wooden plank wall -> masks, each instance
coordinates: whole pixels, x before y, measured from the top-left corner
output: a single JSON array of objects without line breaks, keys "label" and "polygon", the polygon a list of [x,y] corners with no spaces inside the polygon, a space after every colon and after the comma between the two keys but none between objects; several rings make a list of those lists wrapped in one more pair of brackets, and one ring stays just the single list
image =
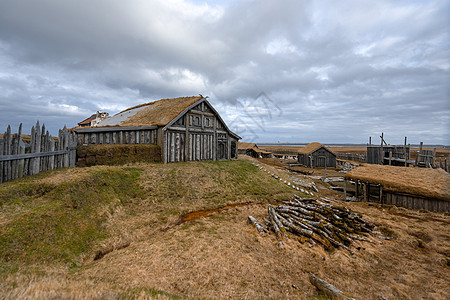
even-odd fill
[{"label": "wooden plank wall", "polygon": [[58,139],[56,141],[45,129],[45,124],[41,128],[38,121],[31,129],[31,139],[29,143],[25,143],[22,138],[22,123],[19,127],[18,133],[11,134],[11,126],[8,127],[3,137],[3,141],[0,145],[0,183],[36,174],[42,171],[53,170],[66,167],[74,167],[76,160],[76,148],[77,144],[76,135],[65,128],[59,131]]},{"label": "wooden plank wall", "polygon": [[168,131],[166,141],[167,152],[166,153],[166,162],[194,161],[209,161],[214,160],[214,152],[216,148],[214,145],[214,134],[196,133],[189,133],[188,144],[187,149],[185,146],[186,141],[185,132],[173,131]]},{"label": "wooden plank wall", "polygon": [[415,197],[411,195],[397,194],[389,192],[385,192],[383,197],[386,204],[391,204],[404,207],[410,209],[422,209],[430,211],[439,212],[449,212],[450,206],[450,201],[435,199],[428,199],[419,197]]},{"label": "wooden plank wall", "polygon": [[77,134],[78,144],[80,145],[87,144],[85,145],[94,144],[157,144],[157,129],[152,129],[154,130],[148,129],[150,130],[134,130],[122,131],[100,132],[78,132]]},{"label": "wooden plank wall", "polygon": [[336,153],[336,155],[337,159],[346,160],[348,160],[360,162],[365,162],[367,161],[366,156],[362,154],[352,153]]},{"label": "wooden plank wall", "polygon": [[[354,181],[355,189],[355,196],[358,200],[366,202],[376,202],[386,204],[390,204],[403,207],[410,209],[422,209],[437,212],[450,212],[450,200],[435,199],[406,194],[396,193],[384,190],[380,185],[372,184],[362,181],[356,180]],[[344,192],[346,196],[348,184],[353,182],[345,179],[344,185],[345,187]]]}]

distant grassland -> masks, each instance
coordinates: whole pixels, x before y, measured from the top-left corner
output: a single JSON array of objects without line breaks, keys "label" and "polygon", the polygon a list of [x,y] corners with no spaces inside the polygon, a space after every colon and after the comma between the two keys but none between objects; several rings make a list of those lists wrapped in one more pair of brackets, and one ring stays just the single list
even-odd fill
[{"label": "distant grassland", "polygon": [[[367,147],[353,147],[352,146],[346,147],[341,147],[336,146],[332,147],[326,147],[335,153],[340,153],[363,154],[367,154]],[[296,152],[303,147],[287,146],[258,146],[259,148],[264,150],[269,151],[276,153],[278,151],[282,151],[284,150]],[[436,148],[436,158],[445,158],[450,159],[450,148]],[[415,159],[416,155],[419,151],[419,148],[415,148],[411,147],[411,159]],[[423,150],[433,150],[433,148],[425,147],[424,146]]]}]

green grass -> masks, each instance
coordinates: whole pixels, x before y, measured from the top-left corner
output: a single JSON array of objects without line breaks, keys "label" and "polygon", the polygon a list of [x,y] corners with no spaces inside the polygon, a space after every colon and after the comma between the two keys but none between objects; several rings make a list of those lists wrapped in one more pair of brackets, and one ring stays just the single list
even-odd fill
[{"label": "green grass", "polygon": [[172,164],[138,164],[133,167],[95,167],[79,169],[78,176],[59,183],[49,180],[41,180],[59,173],[64,174],[67,170],[48,172],[0,185],[0,273],[10,273],[16,268],[14,264],[65,264],[69,270],[74,270],[83,265],[83,257],[91,255],[102,240],[110,238],[114,228],[107,228],[107,221],[120,205],[122,213],[117,220],[124,226],[118,231],[131,233],[142,228],[154,230],[165,227],[182,215],[190,211],[219,208],[232,203],[263,203],[272,202],[281,197],[292,194],[292,190],[270,177],[262,173],[245,159],[235,161],[205,162],[191,162]]},{"label": "green grass", "polygon": [[40,185],[38,181],[27,181],[21,182],[16,185],[11,184],[2,190],[2,207],[1,214],[7,214],[15,209],[21,212],[10,215],[7,223],[0,228],[0,261],[6,262],[13,261],[19,261],[23,263],[46,262],[46,263],[57,262],[70,263],[74,265],[81,254],[89,252],[98,241],[107,237],[108,233],[105,227],[106,214],[105,209],[111,213],[116,205],[123,205],[135,199],[144,197],[144,191],[139,188],[138,179],[141,171],[137,169],[124,169],[112,168],[100,170],[88,171],[89,175],[75,181],[52,185]]}]

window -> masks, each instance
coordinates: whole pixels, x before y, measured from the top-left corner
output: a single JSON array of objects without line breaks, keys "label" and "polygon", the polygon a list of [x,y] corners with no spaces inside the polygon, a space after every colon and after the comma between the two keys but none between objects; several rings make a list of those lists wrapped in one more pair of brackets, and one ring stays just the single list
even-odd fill
[{"label": "window", "polygon": [[198,116],[193,116],[193,125],[196,126],[200,126],[200,117]]},{"label": "window", "polygon": [[212,123],[210,118],[206,118],[205,121],[205,126],[208,127],[212,127],[212,124],[210,123]]}]

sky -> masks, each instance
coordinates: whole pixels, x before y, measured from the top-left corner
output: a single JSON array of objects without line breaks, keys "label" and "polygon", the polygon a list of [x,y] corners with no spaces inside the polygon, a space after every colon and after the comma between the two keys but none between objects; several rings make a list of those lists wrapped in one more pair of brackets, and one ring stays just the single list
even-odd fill
[{"label": "sky", "polygon": [[38,119],[54,136],[62,126],[72,127],[98,110],[114,114],[126,108],[159,99],[203,94],[216,109],[230,128],[248,142],[280,142],[367,143],[370,135],[376,144],[382,131],[389,144],[403,144],[405,135],[411,144],[450,144],[450,1],[446,0],[376,0],[322,0],[318,1],[278,0],[203,1],[199,0],[95,0],[0,0],[0,133],[10,124],[15,132],[22,121],[26,132]]}]

